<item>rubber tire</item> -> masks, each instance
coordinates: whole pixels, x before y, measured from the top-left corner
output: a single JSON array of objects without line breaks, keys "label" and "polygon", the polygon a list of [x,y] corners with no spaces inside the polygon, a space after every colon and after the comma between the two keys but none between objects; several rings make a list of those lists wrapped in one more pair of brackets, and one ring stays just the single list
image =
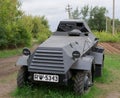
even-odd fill
[{"label": "rubber tire", "polygon": [[74,89],[75,93],[82,95],[85,91],[84,88],[84,84],[85,72],[81,71],[79,72],[77,72],[76,76],[75,74],[74,83]]},{"label": "rubber tire", "polygon": [[26,66],[22,66],[19,70],[17,77],[17,84],[18,88],[22,88],[24,86],[28,83],[28,70]]}]

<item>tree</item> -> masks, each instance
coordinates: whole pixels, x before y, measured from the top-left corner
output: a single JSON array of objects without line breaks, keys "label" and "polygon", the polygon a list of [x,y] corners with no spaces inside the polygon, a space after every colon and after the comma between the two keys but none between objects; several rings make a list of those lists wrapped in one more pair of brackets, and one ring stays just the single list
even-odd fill
[{"label": "tree", "polygon": [[120,32],[120,20],[119,19],[115,19],[115,32]]},{"label": "tree", "polygon": [[19,10],[20,5],[18,1],[17,0],[11,1],[13,0],[0,0],[0,48],[3,48],[8,47],[9,44],[14,36],[14,33],[16,33],[12,31],[13,29],[11,28],[15,27],[15,23],[16,24],[15,22],[19,19],[18,18],[22,16],[22,11]]},{"label": "tree", "polygon": [[[24,14],[21,10],[18,10],[21,8],[19,8],[21,4],[17,1],[19,0],[0,0],[0,49],[11,48],[15,48],[16,46],[18,47],[30,45],[32,44],[32,38],[35,37],[39,40],[40,39],[42,39],[41,42],[50,36],[49,26],[48,23],[47,18],[46,20],[44,16],[41,17],[39,16],[32,17],[34,16],[28,16]],[[41,37],[40,35],[46,35]]]},{"label": "tree", "polygon": [[85,20],[87,20],[87,18],[89,14],[89,6],[87,5],[85,6],[81,9],[81,11],[82,19]]},{"label": "tree", "polygon": [[88,22],[90,27],[91,27],[92,30],[102,31],[106,29],[105,28],[106,26],[105,27],[106,23],[105,20],[106,22],[106,15],[105,17],[106,9],[107,8],[101,7],[100,8],[96,6],[97,7],[91,8],[90,13],[90,17]]},{"label": "tree", "polygon": [[48,21],[45,17],[46,16],[42,16],[41,19],[41,23],[47,28],[49,28]]},{"label": "tree", "polygon": [[[82,19],[88,22],[89,25],[92,30],[101,31],[105,31],[106,27],[106,18],[107,20],[107,30],[108,32],[112,32],[112,21],[113,21],[110,17],[106,17],[105,14],[108,13],[107,9],[104,7],[97,7],[99,6],[91,7],[91,8],[87,5],[85,5],[85,6],[81,8],[81,9],[80,11],[78,7],[77,6],[75,10],[73,10],[72,15],[73,19]],[[116,32],[120,32],[120,27],[119,29],[120,25],[120,21],[119,19],[115,19],[115,28]]]},{"label": "tree", "polygon": [[[36,17],[32,17],[32,22],[33,26],[32,31],[33,38],[39,39],[40,36],[38,35],[42,34],[43,36],[43,34],[47,36],[48,35],[49,37],[50,30],[49,32],[49,27],[48,22],[43,15],[42,17],[39,16],[34,16]],[[44,33],[44,29],[46,29],[45,31]]]},{"label": "tree", "polygon": [[73,14],[71,14],[73,19],[80,19],[81,12],[80,12],[78,7],[76,7],[76,9],[71,13]]},{"label": "tree", "polygon": [[72,18],[75,19],[79,19],[88,20],[86,18],[88,17],[89,11],[89,6],[87,5],[82,8],[81,9],[80,11],[78,7],[77,6],[75,10],[73,10],[72,14]]},{"label": "tree", "polygon": [[112,21],[110,17],[106,17],[107,21],[107,30],[108,32],[112,32]]}]

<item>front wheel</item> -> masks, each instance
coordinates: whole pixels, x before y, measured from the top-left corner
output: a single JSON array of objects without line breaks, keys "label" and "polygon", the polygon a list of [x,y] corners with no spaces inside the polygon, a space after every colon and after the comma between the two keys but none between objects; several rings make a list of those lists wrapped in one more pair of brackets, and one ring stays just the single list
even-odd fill
[{"label": "front wheel", "polygon": [[17,77],[17,86],[20,88],[27,84],[29,82],[28,79],[29,73],[28,72],[28,68],[26,66],[22,66],[19,70]]},{"label": "front wheel", "polygon": [[82,95],[83,93],[87,91],[92,84],[92,75],[91,71],[86,72],[84,71],[81,71],[77,72],[77,73],[74,79],[74,91],[78,94]]}]

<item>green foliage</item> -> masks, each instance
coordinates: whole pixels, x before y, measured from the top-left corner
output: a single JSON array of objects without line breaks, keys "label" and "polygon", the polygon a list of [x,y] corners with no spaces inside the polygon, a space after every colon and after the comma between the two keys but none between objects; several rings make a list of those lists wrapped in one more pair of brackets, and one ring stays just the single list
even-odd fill
[{"label": "green foliage", "polygon": [[[112,24],[113,20],[111,18],[107,17],[107,32],[112,32]],[[120,32],[120,20],[119,19],[115,19],[115,32]]]},{"label": "green foliage", "polygon": [[14,29],[16,20],[19,18],[17,17],[20,17],[22,13],[20,10],[18,10],[20,4],[19,3],[17,0],[14,0],[14,2],[10,0],[3,0],[5,1],[1,0],[0,1],[0,48],[6,48],[8,47],[10,43],[12,38],[14,38],[14,32],[11,31]]},{"label": "green foliage", "polygon": [[46,28],[44,25],[41,25],[40,28],[40,33],[38,33],[38,41],[41,43],[47,39],[51,34],[51,32],[47,29]]},{"label": "green foliage", "polygon": [[2,26],[6,24],[7,26],[8,23],[12,23],[14,21],[20,16],[22,15],[22,12],[19,10],[18,10],[20,6],[20,2],[19,4],[18,0],[10,1],[12,0],[0,0],[0,25],[2,25]]},{"label": "green foliage", "polygon": [[49,32],[45,29],[44,28],[40,34],[39,32],[38,38],[38,42],[41,43],[45,41],[47,38],[48,40],[48,37],[52,34]]},{"label": "green foliage", "polygon": [[113,36],[111,33],[101,32],[94,32],[94,34],[95,34],[98,39],[99,37],[100,42],[120,42],[120,34],[118,33]]},{"label": "green foliage", "polygon": [[89,7],[90,6],[86,5],[82,8],[81,9],[80,11],[78,7],[77,6],[75,10],[73,10],[71,14],[72,14],[72,18],[75,19],[83,19],[87,21],[87,18],[89,14]]},{"label": "green foliage", "polygon": [[111,18],[107,17],[106,16],[107,22],[106,21],[107,25],[107,32],[111,32],[112,34],[112,22]]},{"label": "green foliage", "polygon": [[82,19],[88,22],[89,25],[92,30],[102,31],[105,30],[106,24],[105,20],[106,22],[106,18],[105,14],[107,11],[105,7],[100,7],[96,6],[92,8],[92,6],[90,9],[88,5],[86,5],[82,8],[81,9],[80,11],[78,8],[78,6],[72,13],[72,18],[75,19]]},{"label": "green foliage", "polygon": [[120,20],[119,19],[115,19],[115,32],[120,32]]},{"label": "green foliage", "polygon": [[0,26],[0,49],[9,48],[13,48],[17,46],[19,46],[30,45],[31,43],[31,37],[32,37],[31,35],[30,28],[28,24],[28,22],[31,20],[26,20],[23,16],[22,18],[23,14],[22,11],[19,10],[20,4],[17,0],[12,1],[10,0],[3,0],[5,1],[0,1],[1,6],[0,13],[0,21],[1,19]]},{"label": "green foliage", "polygon": [[38,38],[36,39],[41,41],[39,42],[45,41],[43,40],[47,39],[50,34],[48,22],[45,18],[44,16],[40,17],[34,16],[36,17],[24,15],[24,13],[23,12],[19,10],[20,4],[18,1],[19,0],[10,1],[12,0],[0,0],[0,49],[14,48],[17,47],[26,46],[30,46],[32,43],[32,38]]},{"label": "green foliage", "polygon": [[107,8],[101,7],[100,8],[96,6],[97,7],[91,8],[89,21],[88,22],[89,25],[92,30],[102,31],[105,30],[106,24],[105,25],[106,21],[105,23],[106,19],[105,14],[107,10],[105,9]]},{"label": "green foliage", "polygon": [[24,46],[25,45],[30,46],[32,42],[32,34],[31,34],[33,26],[31,18],[28,16],[22,16],[22,17],[19,21],[18,19],[16,30],[17,28],[16,32],[17,31],[14,38],[15,41],[17,46]]},{"label": "green foliage", "polygon": [[81,14],[78,7],[76,7],[76,8],[72,13],[72,18],[75,19],[79,19],[80,18],[80,14]]},{"label": "green foliage", "polygon": [[41,17],[35,16],[36,17],[32,17],[33,28],[32,31],[33,38],[35,38],[39,40],[41,42],[48,38],[48,37],[50,34],[48,23],[47,20],[43,17],[45,16]]},{"label": "green foliage", "polygon": [[81,9],[82,19],[84,20],[88,20],[86,18],[88,17],[89,13],[89,7],[90,6],[86,5]]},{"label": "green foliage", "polygon": [[46,16],[42,16],[41,19],[41,23],[47,28],[49,28],[48,21],[45,17]]}]

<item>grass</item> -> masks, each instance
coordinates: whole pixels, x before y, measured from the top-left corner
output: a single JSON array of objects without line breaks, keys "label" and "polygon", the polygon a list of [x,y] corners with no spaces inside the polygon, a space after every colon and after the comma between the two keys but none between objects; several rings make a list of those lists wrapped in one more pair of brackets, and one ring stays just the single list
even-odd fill
[{"label": "grass", "polygon": [[94,32],[94,34],[95,34],[98,39],[99,37],[100,42],[120,42],[120,33],[115,34],[114,37],[111,33],[101,32]]},{"label": "grass", "polygon": [[[15,56],[22,54],[22,51],[24,47],[20,47],[22,48],[10,49],[4,50],[0,50],[0,58],[5,58]],[[30,49],[34,49],[36,46],[37,44],[38,46],[37,40],[34,39],[33,42],[32,46],[26,46]]]},{"label": "grass", "polygon": [[20,48],[18,49],[6,50],[0,50],[0,58],[5,58],[14,56],[18,55],[22,53],[22,48]]},{"label": "grass", "polygon": [[104,67],[103,72],[103,76],[98,78],[96,78],[96,81],[100,83],[106,83],[104,84],[109,83],[110,83],[114,80],[116,76],[115,77],[116,74],[114,76],[114,71],[117,72],[119,69],[120,71],[120,55],[113,55],[107,54],[105,57]]},{"label": "grass", "polygon": [[[81,96],[74,94],[74,93],[71,87],[61,86],[56,87],[58,86],[42,85],[41,85],[34,87],[25,86],[24,88],[20,89],[16,88],[14,92],[12,94],[13,97],[18,98],[106,98],[102,96],[106,96],[106,94],[114,90],[119,90],[119,87],[118,89],[113,86],[116,85],[116,81],[120,82],[120,79],[117,78],[120,78],[119,72],[120,68],[120,55],[111,55],[107,54],[105,58],[105,62],[104,66],[103,75],[102,77],[98,78],[95,79],[95,85],[91,88],[89,92],[84,94],[85,95]],[[104,86],[103,85],[108,87],[109,89],[105,90],[107,89],[103,87],[100,87],[100,85]]]},{"label": "grass", "polygon": [[[21,89],[16,89],[16,90],[12,95],[16,98],[81,98],[81,96],[74,94],[73,90],[69,87],[62,87],[64,86],[60,87],[59,85],[59,87],[42,85],[43,86],[34,87],[34,88],[27,86]],[[99,95],[101,91],[100,89],[99,89],[95,86],[91,88],[90,92],[85,94],[85,95],[82,96],[82,98],[95,98],[97,97],[93,97]]]}]

